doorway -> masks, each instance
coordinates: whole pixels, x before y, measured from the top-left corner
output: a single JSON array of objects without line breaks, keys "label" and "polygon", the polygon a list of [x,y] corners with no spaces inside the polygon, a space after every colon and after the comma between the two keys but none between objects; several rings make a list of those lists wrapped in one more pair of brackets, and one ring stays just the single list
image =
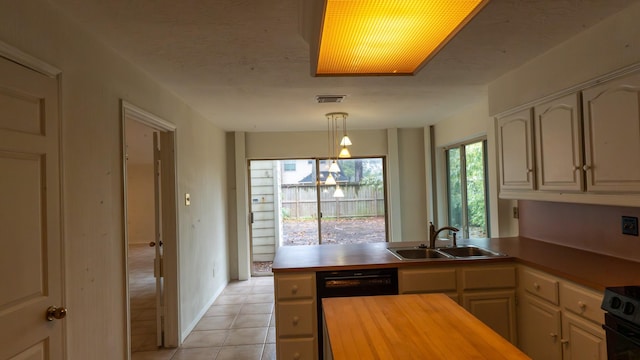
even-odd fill
[{"label": "doorway", "polygon": [[174,347],[179,346],[178,325],[177,262],[177,239],[175,171],[175,126],[123,101],[123,158],[125,217],[125,241],[127,272],[127,316],[130,353],[154,350],[164,347]]}]

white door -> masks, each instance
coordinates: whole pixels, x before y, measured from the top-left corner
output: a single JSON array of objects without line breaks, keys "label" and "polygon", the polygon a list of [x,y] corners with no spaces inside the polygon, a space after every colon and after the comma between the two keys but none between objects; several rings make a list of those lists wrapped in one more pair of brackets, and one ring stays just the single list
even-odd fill
[{"label": "white door", "polygon": [[[56,79],[41,74],[0,58],[0,247],[0,348],[0,359],[41,359],[58,360],[63,359],[63,318],[66,313],[63,302],[62,271],[60,182],[58,98],[58,84]],[[51,313],[51,320],[47,320],[47,309],[52,306],[57,309]]]},{"label": "white door", "polygon": [[156,282],[156,343],[158,347],[163,347],[163,314],[164,310],[163,273],[163,247],[162,224],[162,201],[161,190],[162,186],[161,181],[162,166],[161,159],[160,137],[158,132],[153,132],[154,160],[154,188],[155,210],[155,241],[152,243],[155,250],[154,267],[154,274]]}]

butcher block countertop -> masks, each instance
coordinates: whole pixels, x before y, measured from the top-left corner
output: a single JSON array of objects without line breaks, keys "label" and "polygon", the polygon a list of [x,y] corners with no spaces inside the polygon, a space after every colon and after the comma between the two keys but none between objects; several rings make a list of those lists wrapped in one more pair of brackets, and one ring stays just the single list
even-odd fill
[{"label": "butcher block countertop", "polygon": [[[640,284],[640,263],[586,251],[571,248],[522,237],[459,240],[457,245],[474,245],[502,253],[509,256],[490,258],[440,259],[400,260],[388,251],[386,247],[397,247],[418,246],[420,242],[407,242],[337,245],[287,246],[278,249],[273,265],[273,272],[323,271],[420,266],[437,266],[457,264],[461,265],[474,263],[515,261],[565,278],[600,291],[609,286],[623,286],[633,284]],[[449,245],[445,243],[436,246]]]},{"label": "butcher block countertop", "polygon": [[328,335],[334,360],[375,359],[484,359],[498,360],[531,359],[518,349],[465,310],[444,294],[422,294],[418,295],[399,295],[337,298],[326,298],[322,300]]}]

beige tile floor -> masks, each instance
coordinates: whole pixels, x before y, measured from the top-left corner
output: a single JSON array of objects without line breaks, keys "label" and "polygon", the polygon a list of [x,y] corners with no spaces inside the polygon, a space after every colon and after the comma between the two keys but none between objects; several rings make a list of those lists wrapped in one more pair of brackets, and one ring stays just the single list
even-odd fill
[{"label": "beige tile floor", "polygon": [[254,277],[246,281],[234,281],[230,282],[184,342],[180,348],[138,352],[132,353],[132,360],[268,360],[275,359],[275,329],[273,285],[273,277]]}]

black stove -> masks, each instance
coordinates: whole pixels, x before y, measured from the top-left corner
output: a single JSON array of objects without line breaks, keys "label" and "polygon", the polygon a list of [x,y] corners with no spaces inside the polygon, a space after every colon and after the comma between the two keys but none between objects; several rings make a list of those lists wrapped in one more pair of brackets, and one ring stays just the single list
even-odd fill
[{"label": "black stove", "polygon": [[607,352],[609,360],[640,360],[640,286],[624,286],[622,287],[610,287],[605,290],[603,301],[601,308],[606,311],[604,328],[606,332],[607,342]]},{"label": "black stove", "polygon": [[604,297],[602,305],[602,309],[610,313],[611,314],[636,324],[640,324],[640,286],[624,286],[622,287],[610,287],[605,290]]}]

